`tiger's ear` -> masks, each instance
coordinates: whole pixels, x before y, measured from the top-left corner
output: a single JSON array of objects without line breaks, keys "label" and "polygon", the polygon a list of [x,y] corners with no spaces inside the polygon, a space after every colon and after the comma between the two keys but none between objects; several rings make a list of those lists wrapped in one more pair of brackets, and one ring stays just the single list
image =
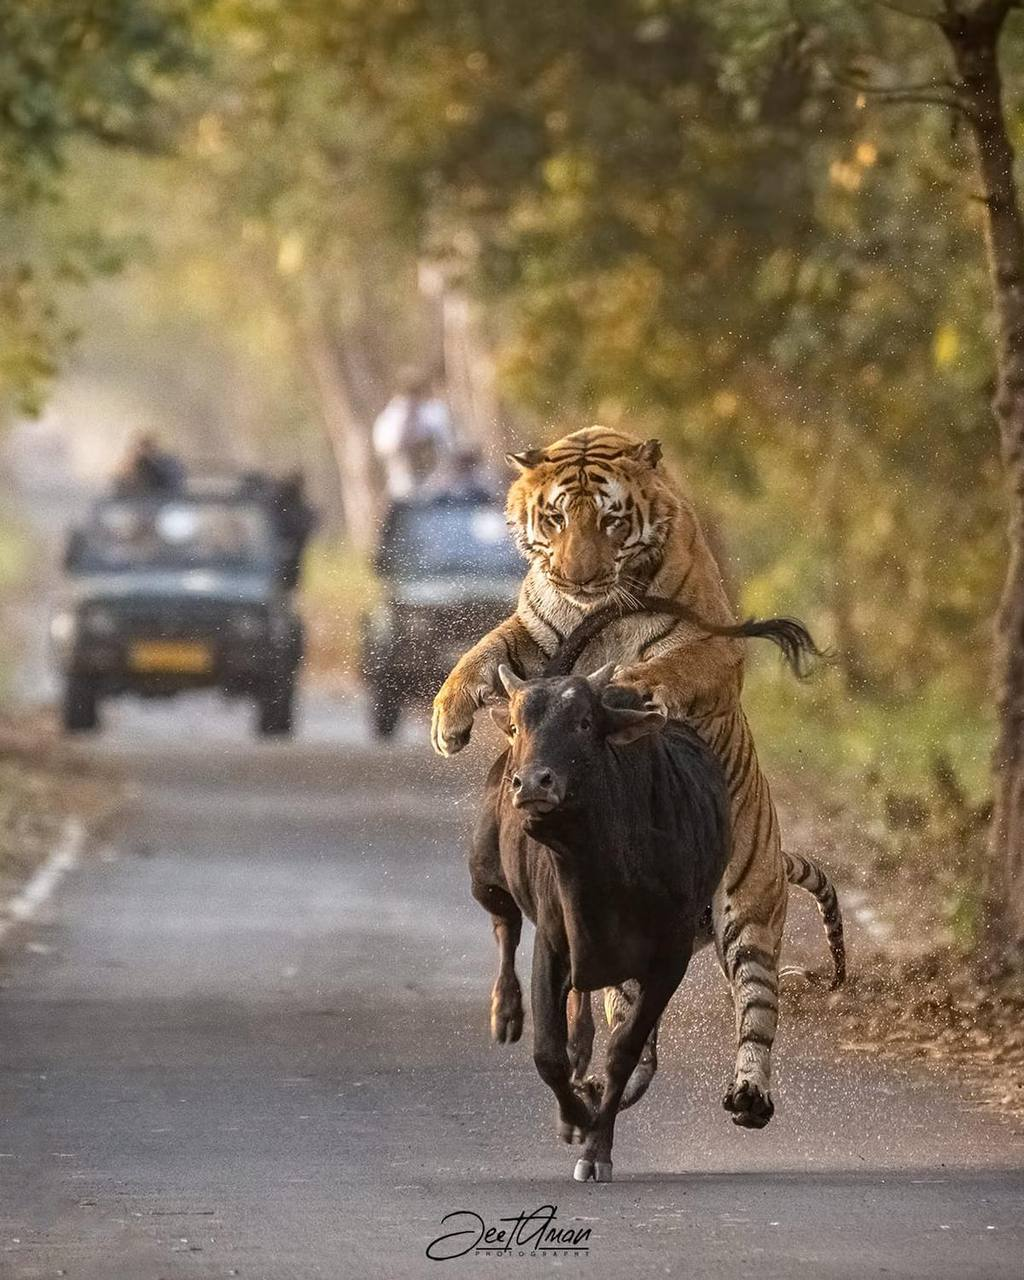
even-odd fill
[{"label": "tiger's ear", "polygon": [[505,461],[512,467],[523,473],[530,471],[546,460],[543,449],[534,448],[518,453],[509,453],[505,455]]},{"label": "tiger's ear", "polygon": [[648,465],[655,469],[662,456],[662,446],[659,440],[653,438],[640,443],[629,450],[629,456]]}]

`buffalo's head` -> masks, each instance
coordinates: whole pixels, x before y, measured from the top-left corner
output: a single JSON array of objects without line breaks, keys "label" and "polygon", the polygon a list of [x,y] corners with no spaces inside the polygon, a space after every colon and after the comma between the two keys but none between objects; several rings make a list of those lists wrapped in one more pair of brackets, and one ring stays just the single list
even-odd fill
[{"label": "buffalo's head", "polygon": [[534,819],[586,800],[589,786],[599,785],[605,754],[611,745],[624,745],[659,730],[665,724],[665,713],[644,706],[636,692],[611,685],[616,663],[610,663],[587,678],[575,676],[524,681],[503,664],[498,672],[509,701],[493,708],[493,716],[510,741],[509,786],[513,805]]}]

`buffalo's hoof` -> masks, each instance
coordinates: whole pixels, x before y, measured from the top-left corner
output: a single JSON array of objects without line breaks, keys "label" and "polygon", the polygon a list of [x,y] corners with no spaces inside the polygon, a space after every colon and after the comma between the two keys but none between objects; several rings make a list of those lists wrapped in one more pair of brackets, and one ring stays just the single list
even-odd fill
[{"label": "buffalo's hoof", "polygon": [[507,1006],[500,1008],[493,1008],[491,1015],[491,1036],[497,1043],[510,1044],[517,1042],[521,1037],[523,1029],[523,1011],[521,1003],[518,1008]]},{"label": "buffalo's hoof", "polygon": [[566,1144],[582,1144],[586,1139],[586,1131],[578,1126],[572,1124],[563,1120],[559,1120],[557,1128],[557,1133],[559,1140]]},{"label": "buffalo's hoof", "polygon": [[585,1158],[580,1158],[575,1165],[573,1177],[576,1182],[586,1182],[590,1180],[597,1182],[611,1182],[613,1178],[613,1166],[611,1161],[592,1161]]},{"label": "buffalo's hoof", "polygon": [[756,1085],[748,1081],[744,1081],[738,1084],[732,1083],[723,1100],[723,1107],[731,1113],[733,1121],[738,1126],[754,1129],[764,1128],[772,1118],[775,1110],[770,1094],[764,1092]]}]

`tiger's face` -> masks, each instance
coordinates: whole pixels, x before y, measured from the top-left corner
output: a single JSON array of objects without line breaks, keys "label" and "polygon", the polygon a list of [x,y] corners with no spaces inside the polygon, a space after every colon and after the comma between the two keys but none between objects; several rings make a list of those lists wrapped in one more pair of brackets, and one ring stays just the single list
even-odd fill
[{"label": "tiger's face", "polygon": [[522,472],[510,490],[508,513],[521,548],[555,589],[582,607],[593,607],[646,584],[660,564],[661,552],[679,507],[674,495],[657,472],[661,449],[656,441],[641,442],[621,433],[592,427],[569,436],[544,449],[509,456],[509,461]]}]

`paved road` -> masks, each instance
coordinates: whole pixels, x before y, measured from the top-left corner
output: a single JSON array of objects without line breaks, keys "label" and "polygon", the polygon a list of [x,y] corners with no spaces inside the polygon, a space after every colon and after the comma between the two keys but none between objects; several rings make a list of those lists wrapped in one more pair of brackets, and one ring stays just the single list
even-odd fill
[{"label": "paved road", "polygon": [[[968,1109],[939,1076],[908,1077],[860,1057],[837,1054],[826,1027],[786,1025],[778,1053],[777,1118],[762,1134],[735,1130],[718,1103],[731,1061],[728,1001],[706,955],[695,964],[663,1035],[662,1070],[649,1098],[619,1126],[614,1185],[572,1184],[573,1153],[553,1141],[552,1109],[524,1046],[492,1047],[484,1032],[493,958],[487,920],[468,897],[461,854],[482,758],[432,761],[412,736],[389,752],[365,743],[351,706],[312,698],[303,733],[294,745],[253,745],[240,712],[214,721],[210,704],[125,712],[87,753],[127,779],[126,811],[111,839],[64,882],[50,919],[24,933],[4,960],[0,1013],[0,1275],[5,1280],[66,1276],[76,1280],[285,1280],[560,1274],[574,1276],[1003,1278],[1024,1277],[1024,1142],[1001,1123]],[[560,1226],[590,1231],[589,1255],[428,1261],[424,1252],[448,1212],[471,1209],[489,1222],[555,1204]]]}]

